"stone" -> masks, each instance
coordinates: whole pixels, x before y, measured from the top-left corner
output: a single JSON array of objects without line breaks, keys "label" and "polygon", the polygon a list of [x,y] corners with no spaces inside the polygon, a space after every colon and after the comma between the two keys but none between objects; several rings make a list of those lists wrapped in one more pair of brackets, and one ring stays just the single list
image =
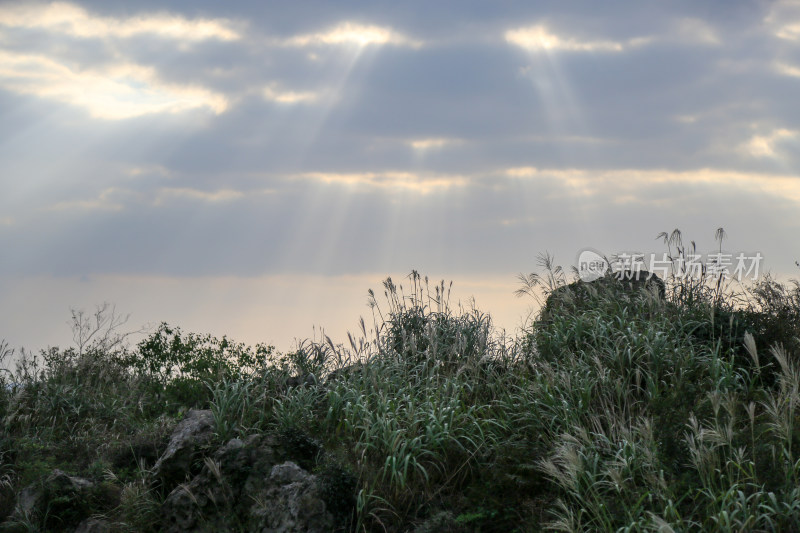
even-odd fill
[{"label": "stone", "polygon": [[214,433],[214,421],[212,412],[208,410],[201,410],[191,409],[173,431],[167,448],[155,464],[153,468],[154,479],[166,490],[170,490],[179,483],[185,480],[191,469],[193,461],[198,458],[201,451],[212,440]]},{"label": "stone", "polygon": [[661,300],[665,300],[665,283],[656,275],[644,270],[610,273],[589,283],[579,280],[564,286],[558,287],[549,294],[540,314],[539,322],[547,323],[551,321],[555,312],[562,309],[577,309],[588,305],[592,298],[597,296],[601,292],[611,290],[619,290],[618,295],[625,298],[639,293],[643,290],[652,291]]},{"label": "stone", "polygon": [[43,518],[48,529],[53,527],[66,528],[76,525],[89,516],[92,505],[94,483],[84,478],[69,475],[56,468],[48,477],[41,481],[25,488],[18,494],[16,507],[11,517],[12,522],[22,519],[37,517]]},{"label": "stone", "polygon": [[288,377],[286,381],[286,386],[290,388],[294,388],[306,386],[313,386],[317,384],[317,379],[313,373],[307,373]]},{"label": "stone", "polygon": [[333,517],[327,510],[316,481],[316,476],[310,474],[292,462],[286,462],[273,468],[262,500],[256,502],[251,508],[251,513],[257,525],[255,530],[273,533],[322,533],[332,531],[334,526]]},{"label": "stone", "polygon": [[253,531],[279,533],[334,531],[335,518],[327,509],[317,478],[293,462],[283,460],[286,454],[274,436],[253,435],[244,440],[232,439],[204,461],[204,467],[190,482],[178,486],[168,496],[162,506],[162,531],[174,533],[189,531],[207,532],[240,531]]}]

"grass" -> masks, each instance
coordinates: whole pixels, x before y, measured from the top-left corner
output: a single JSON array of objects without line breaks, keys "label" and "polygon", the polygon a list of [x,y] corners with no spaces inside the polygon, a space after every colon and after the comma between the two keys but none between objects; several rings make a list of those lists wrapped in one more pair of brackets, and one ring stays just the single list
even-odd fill
[{"label": "grass", "polygon": [[[115,505],[90,510],[128,531],[159,531],[159,507],[165,496],[148,484],[148,470],[165,446],[172,426],[189,407],[212,409],[219,443],[257,433],[274,433],[301,465],[319,474],[328,505],[346,530],[378,531],[604,531],[798,531],[800,501],[800,285],[764,277],[749,285],[730,285],[707,271],[698,279],[681,276],[679,267],[666,281],[667,299],[648,292],[630,293],[612,285],[593,289],[588,300],[565,301],[548,320],[534,322],[513,339],[494,329],[490,315],[473,308],[451,308],[448,287],[411,272],[407,289],[387,278],[381,297],[370,291],[374,320],[343,346],[325,338],[305,341],[291,354],[183,332],[164,323],[138,346],[130,347],[114,335],[120,319],[80,318],[76,349],[23,353],[15,371],[0,374],[0,415],[4,430],[0,445],[0,514],[10,514],[9,497],[57,468],[102,482],[120,495]],[[523,277],[522,293],[547,295],[570,280],[545,257],[543,272]],[[662,235],[673,260],[690,253],[675,232]],[[44,531],[52,517],[41,514],[20,518],[19,528]],[[1,344],[0,359],[10,357],[11,349]]]}]

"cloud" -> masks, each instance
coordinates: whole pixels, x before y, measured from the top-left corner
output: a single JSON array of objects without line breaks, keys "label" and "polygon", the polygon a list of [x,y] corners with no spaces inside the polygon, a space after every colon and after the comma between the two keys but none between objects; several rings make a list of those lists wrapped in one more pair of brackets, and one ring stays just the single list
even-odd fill
[{"label": "cloud", "polygon": [[164,13],[123,18],[102,17],[91,14],[81,7],[72,3],[57,2],[48,4],[31,3],[16,5],[7,5],[0,7],[0,25],[16,28],[41,29],[51,32],[83,38],[127,38],[143,34],[185,41],[197,41],[212,39],[225,41],[238,40],[241,36],[227,19],[197,19],[191,20],[181,16]]},{"label": "cloud", "polygon": [[229,202],[241,199],[245,196],[243,192],[229,189],[222,189],[212,192],[189,188],[162,188],[157,191],[154,204],[158,206],[167,203],[171,200],[176,200],[184,199],[209,203],[220,203]]},{"label": "cloud", "polygon": [[772,3],[768,12],[764,20],[774,37],[782,40],[793,41],[800,41],[800,2],[793,0],[779,0]]},{"label": "cloud", "polygon": [[364,186],[374,188],[404,190],[424,195],[429,193],[466,185],[467,181],[464,176],[444,175],[424,175],[408,172],[373,172],[351,173],[334,173],[313,172],[297,175],[296,178],[312,180],[328,184],[333,184],[353,186]]},{"label": "cloud", "polygon": [[440,149],[446,146],[451,146],[463,142],[459,139],[443,138],[424,138],[422,139],[418,139],[407,141],[408,145],[415,150],[422,152],[433,149]]},{"label": "cloud", "polygon": [[171,177],[171,171],[162,165],[147,165],[145,166],[135,166],[127,169],[127,174],[134,177],[151,175],[163,177]]},{"label": "cloud", "polygon": [[754,157],[777,157],[776,144],[783,140],[796,137],[798,132],[793,130],[783,129],[777,129],[765,136],[759,135],[754,136],[741,147],[748,154]]},{"label": "cloud", "polygon": [[692,44],[719,45],[721,42],[717,32],[711,25],[699,18],[677,18],[667,30],[662,30],[651,35],[624,39],[608,39],[588,40],[556,33],[550,28],[543,24],[508,30],[504,33],[505,41],[529,51],[609,52],[621,52],[627,49],[634,48],[661,42]]},{"label": "cloud", "polygon": [[716,30],[703,20],[695,18],[683,18],[677,21],[675,33],[684,41],[713,45],[719,45],[721,42]]},{"label": "cloud", "polygon": [[275,88],[275,83],[263,89],[263,95],[266,100],[283,104],[311,103],[319,99],[319,93],[311,91],[281,91]]},{"label": "cloud", "polygon": [[119,201],[119,197],[124,196],[129,196],[132,192],[115,188],[109,188],[100,193],[96,199],[62,201],[45,208],[46,211],[120,211],[124,209],[123,203]]},{"label": "cloud", "polygon": [[84,108],[95,118],[114,120],[126,119],[154,113],[176,113],[205,107],[217,115],[228,109],[228,99],[223,95],[198,86],[166,83],[160,80],[155,68],[129,63],[121,63],[90,69],[80,69],[72,67],[60,59],[36,54],[23,54],[0,50],[0,87],[21,94],[28,94]]},{"label": "cloud", "polygon": [[621,52],[629,43],[619,42],[610,40],[582,41],[572,37],[560,36],[554,33],[544,25],[537,25],[528,27],[505,31],[505,40],[509,43],[530,51],[553,51],[557,50],[591,52],[595,51],[606,52]]},{"label": "cloud", "polygon": [[786,76],[795,77],[800,77],[800,67],[799,67],[782,62],[776,62],[774,65],[776,71],[781,74]]},{"label": "cloud", "polygon": [[800,179],[793,175],[775,175],[722,170],[709,168],[681,171],[664,169],[659,170],[616,169],[603,171],[579,169],[538,169],[534,167],[517,167],[504,170],[505,175],[515,179],[554,180],[566,186],[571,193],[578,196],[594,196],[603,195],[627,201],[634,199],[644,200],[647,196],[645,192],[648,188],[665,185],[673,188],[706,185],[775,196],[800,204]]},{"label": "cloud", "polygon": [[781,26],[779,28],[776,32],[776,36],[782,39],[790,40],[795,41],[800,40],[800,23],[794,23]]},{"label": "cloud", "polygon": [[366,25],[350,22],[344,22],[326,31],[300,35],[282,41],[285,46],[304,47],[326,45],[356,45],[360,46],[377,45],[391,45],[418,48],[422,46],[422,42],[410,38],[389,28],[372,25]]},{"label": "cloud", "polygon": [[[127,18],[98,16],[77,5],[69,3],[20,3],[0,6],[0,29],[14,30],[15,40],[6,39],[0,48],[0,88],[20,94],[31,95],[84,108],[95,118],[110,120],[127,119],[151,114],[178,113],[190,110],[206,109],[216,114],[224,112],[230,105],[225,95],[192,82],[167,82],[156,67],[133,59],[136,53],[123,39],[144,35],[177,41],[182,45],[206,40],[229,41],[238,40],[241,36],[226,19],[189,19],[183,16],[165,13],[147,14]],[[26,38],[39,45],[17,48],[10,45]],[[91,42],[92,52],[88,49],[82,40]],[[98,54],[105,56],[106,61],[97,61]]]}]

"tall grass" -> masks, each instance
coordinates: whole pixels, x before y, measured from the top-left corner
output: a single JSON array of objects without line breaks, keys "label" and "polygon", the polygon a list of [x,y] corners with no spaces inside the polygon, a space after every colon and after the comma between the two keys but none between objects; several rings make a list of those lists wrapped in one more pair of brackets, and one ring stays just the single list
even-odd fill
[{"label": "tall grass", "polygon": [[[473,307],[451,306],[449,285],[431,283],[414,271],[402,285],[386,279],[381,296],[368,292],[374,319],[340,345],[325,337],[305,341],[289,354],[278,354],[267,346],[249,347],[163,325],[136,347],[25,352],[15,371],[1,376],[0,406],[6,438],[0,442],[0,489],[13,494],[57,466],[118,485],[123,494],[120,506],[102,512],[122,530],[159,530],[158,508],[164,496],[144,482],[176,419],[189,407],[210,408],[214,416],[218,443],[260,432],[274,432],[302,465],[331,480],[329,505],[338,512],[343,529],[362,531],[452,530],[457,531],[798,531],[800,516],[800,285],[764,278],[748,286],[732,284],[706,270],[697,278],[683,275],[679,266],[667,280],[666,300],[649,291],[632,293],[612,284],[592,288],[588,298],[567,302],[545,320],[535,320],[515,339],[495,330],[490,316]],[[546,296],[571,280],[545,256],[542,272],[523,277],[522,293]],[[683,246],[680,232],[661,234],[676,265],[693,249]],[[43,518],[30,517],[31,527],[41,527]],[[0,344],[0,358],[10,351]]]}]

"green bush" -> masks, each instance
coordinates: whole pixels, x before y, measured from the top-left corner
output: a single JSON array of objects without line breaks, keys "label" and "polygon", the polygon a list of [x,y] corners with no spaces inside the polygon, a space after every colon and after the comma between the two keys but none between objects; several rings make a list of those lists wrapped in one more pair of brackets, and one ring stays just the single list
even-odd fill
[{"label": "green bush", "polygon": [[162,391],[166,402],[184,406],[207,406],[211,399],[211,393],[205,382],[216,382],[226,379],[242,379],[256,374],[264,369],[274,352],[274,348],[263,344],[252,347],[230,341],[225,337],[218,339],[207,334],[183,333],[180,328],[163,323],[155,331],[139,343],[135,350],[125,352],[118,358],[121,364],[137,375],[145,377],[154,385],[155,390]]}]

